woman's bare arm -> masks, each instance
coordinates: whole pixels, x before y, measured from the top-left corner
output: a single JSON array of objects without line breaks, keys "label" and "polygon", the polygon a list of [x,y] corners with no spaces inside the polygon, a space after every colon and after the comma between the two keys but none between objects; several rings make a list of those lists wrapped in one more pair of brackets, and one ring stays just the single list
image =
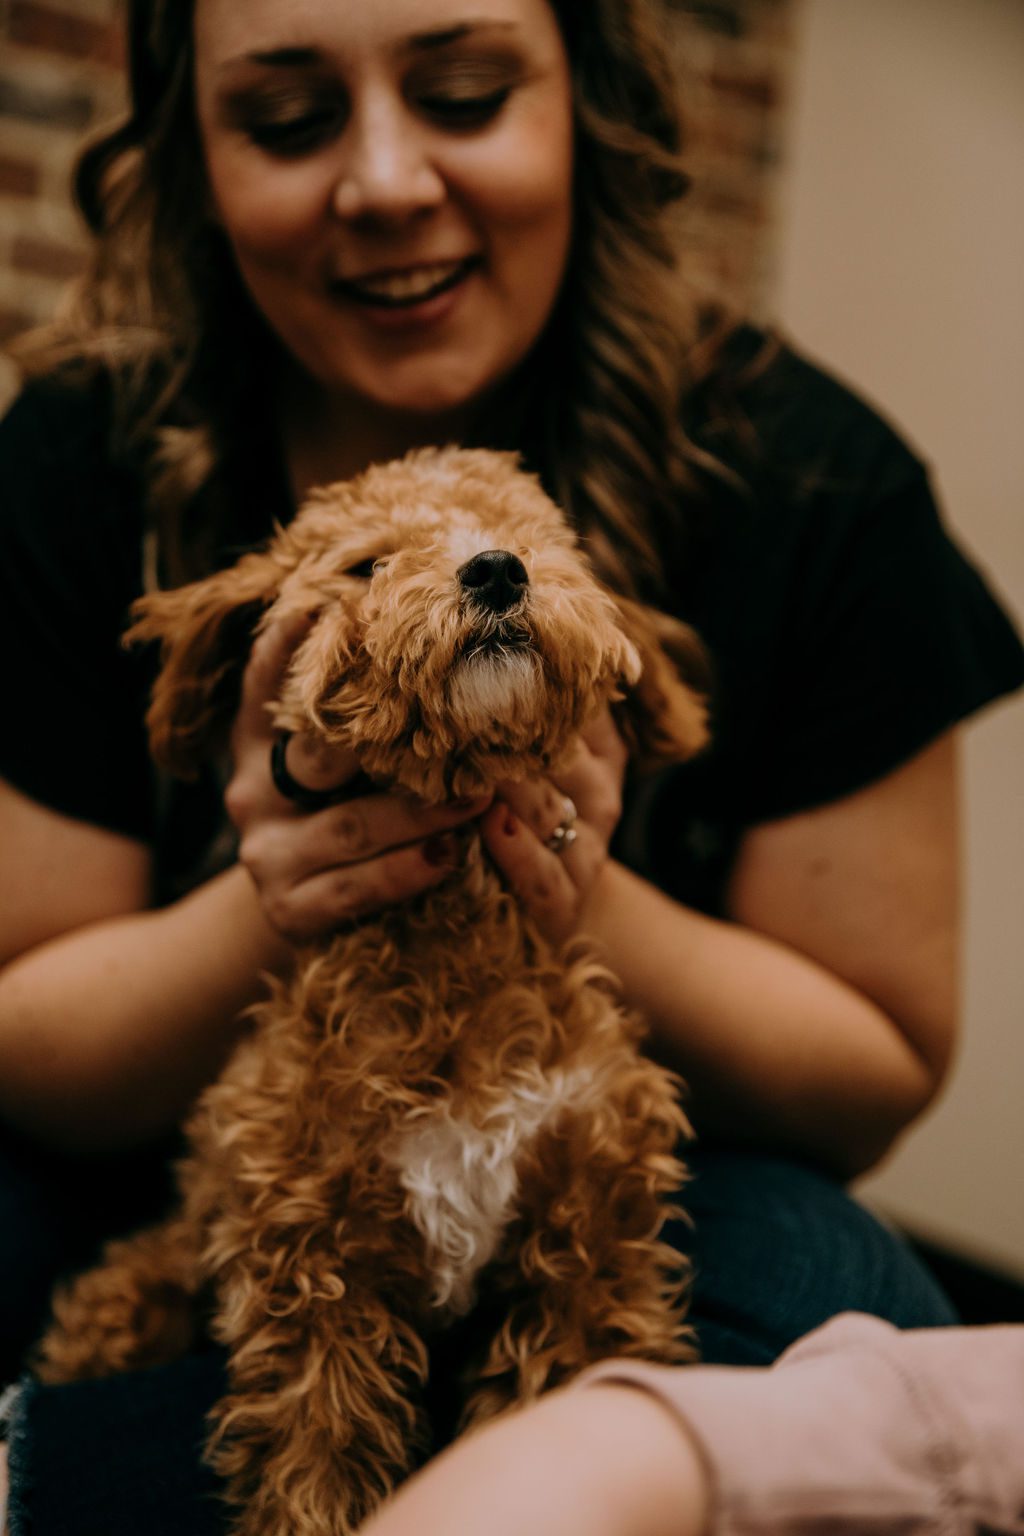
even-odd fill
[{"label": "woman's bare arm", "polygon": [[700,1536],[711,1528],[710,1479],[696,1441],[680,1418],[640,1391],[598,1383],[579,1392],[557,1391],[462,1438],[408,1482],[364,1527],[365,1536],[434,1536],[508,1536],[521,1532],[546,1536]]},{"label": "woman's bare arm", "polygon": [[238,1014],[261,994],[260,974],[281,962],[288,949],[266,922],[246,871],[233,868],[183,900],[159,911],[147,911],[151,873],[149,850],[134,840],[62,817],[0,783],[0,963],[0,1113],[12,1123],[55,1142],[97,1148],[129,1143],[177,1123],[199,1088],[215,1074],[236,1035]]},{"label": "woman's bare arm", "polygon": [[951,734],[878,783],[838,803],[753,830],[741,849],[729,892],[732,922],[717,921],[685,909],[620,866],[610,865],[595,891],[586,918],[630,996],[651,1022],[655,1043],[689,1081],[696,1121],[736,1136],[806,1152],[848,1177],[871,1166],[935,1093],[947,1070],[954,1042],[957,1010],[958,848],[955,744]]}]

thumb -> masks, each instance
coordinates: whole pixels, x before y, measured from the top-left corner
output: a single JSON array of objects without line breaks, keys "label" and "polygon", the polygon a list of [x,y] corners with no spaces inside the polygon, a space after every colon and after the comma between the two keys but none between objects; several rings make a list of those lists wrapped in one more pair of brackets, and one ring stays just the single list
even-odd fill
[{"label": "thumb", "polygon": [[[313,624],[315,615],[292,614],[270,622],[256,638],[245,674],[233,741],[237,761],[242,747],[268,749],[277,733],[272,720],[272,707],[279,696],[294,654]],[[313,735],[302,733],[295,735],[286,748],[288,772],[305,788],[316,790],[337,788],[352,776],[358,765],[355,756],[344,747],[328,745]]]},{"label": "thumb", "polygon": [[243,678],[241,694],[234,735],[236,739],[271,741],[275,735],[270,708],[278,698],[294,653],[313,623],[313,614],[292,614],[271,622],[260,631],[252,648]]}]

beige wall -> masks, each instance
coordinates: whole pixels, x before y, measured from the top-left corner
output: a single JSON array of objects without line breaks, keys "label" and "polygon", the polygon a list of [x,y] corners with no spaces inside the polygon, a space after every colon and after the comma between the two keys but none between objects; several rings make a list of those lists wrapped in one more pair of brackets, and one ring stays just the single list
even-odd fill
[{"label": "beige wall", "polygon": [[[799,53],[793,85],[788,174],[782,190],[774,312],[797,339],[883,404],[932,463],[950,522],[988,571],[1019,619],[1024,611],[1024,4],[1019,0],[801,0]],[[1024,1273],[1024,705],[1018,700],[983,717],[967,734],[967,934],[965,1046],[952,1083],[940,1105],[863,1192],[916,1225]]]}]

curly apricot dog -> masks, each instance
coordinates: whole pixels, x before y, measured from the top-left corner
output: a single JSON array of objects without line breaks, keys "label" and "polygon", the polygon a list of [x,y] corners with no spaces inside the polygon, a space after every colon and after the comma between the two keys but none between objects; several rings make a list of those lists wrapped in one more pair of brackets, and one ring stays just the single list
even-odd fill
[{"label": "curly apricot dog", "polygon": [[[191,1117],[180,1213],[166,1224],[108,1248],[104,1263],[60,1296],[38,1360],[48,1381],[107,1374],[163,1361],[185,1350],[200,1312],[229,1354],[230,1392],[215,1410],[209,1451],[246,1536],[331,1536],[354,1530],[422,1452],[429,1338],[484,1296],[501,1315],[485,1356],[466,1374],[462,1424],[473,1425],[611,1353],[680,1361],[692,1351],[682,1319],[682,1266],[656,1237],[682,1173],[673,1151],[686,1128],[671,1076],[638,1053],[639,1026],[619,1006],[611,979],[579,943],[557,953],[516,904],[470,833],[460,869],[430,894],[365,920],[302,952]],[[318,615],[293,658],[275,713],[276,726],[351,747],[369,777],[432,803],[551,769],[592,714],[609,701],[639,755],[683,758],[704,743],[704,708],[664,658],[643,609],[611,597],[594,579],[556,508],[508,454],[428,449],[317,494],[266,549],[195,585],[142,599],[133,639],[161,639],[164,659],[148,719],[155,758],[185,773],[224,736],[255,621],[297,613]]]}]

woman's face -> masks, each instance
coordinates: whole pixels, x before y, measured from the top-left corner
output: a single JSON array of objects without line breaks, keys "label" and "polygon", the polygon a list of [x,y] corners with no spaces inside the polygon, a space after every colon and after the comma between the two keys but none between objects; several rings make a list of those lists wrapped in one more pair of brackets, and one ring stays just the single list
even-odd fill
[{"label": "woman's face", "polygon": [[197,107],[214,210],[255,304],[301,367],[331,395],[394,413],[424,417],[463,412],[511,372],[537,340],[554,306],[570,243],[573,132],[568,60],[549,0],[197,0],[195,30]]}]

